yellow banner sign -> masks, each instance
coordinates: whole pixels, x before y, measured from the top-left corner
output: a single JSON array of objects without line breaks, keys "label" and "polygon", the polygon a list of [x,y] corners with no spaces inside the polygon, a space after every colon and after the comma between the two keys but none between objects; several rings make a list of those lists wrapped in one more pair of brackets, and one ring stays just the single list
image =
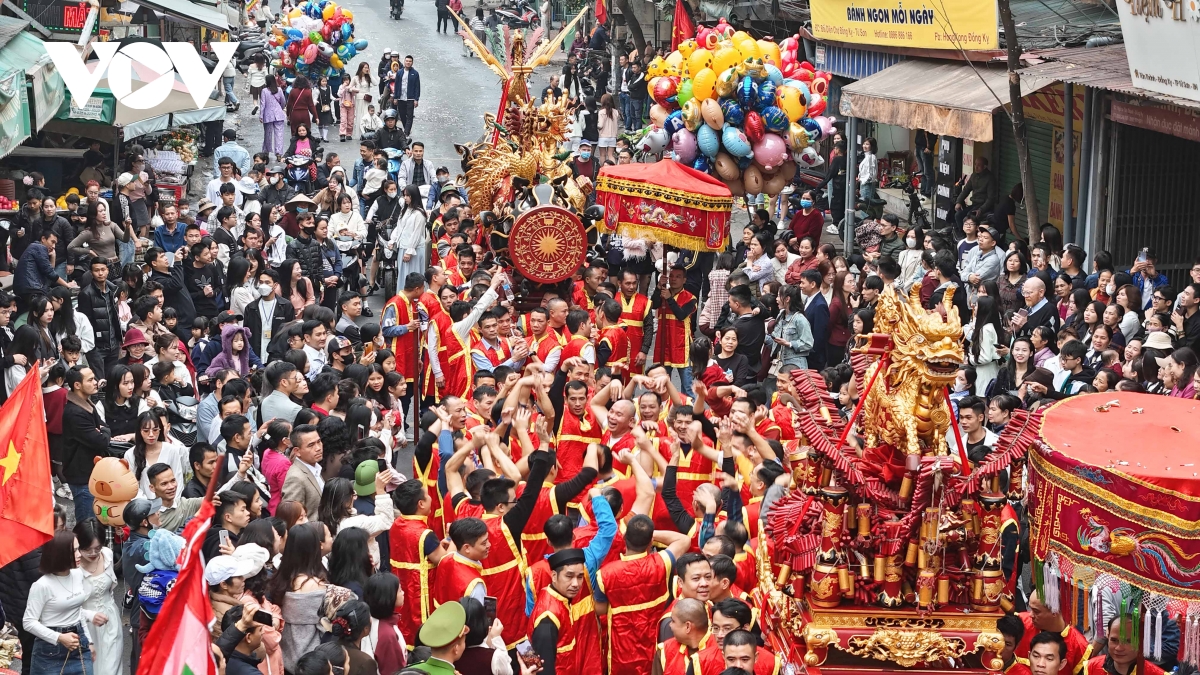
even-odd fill
[{"label": "yellow banner sign", "polygon": [[919,4],[897,0],[810,0],[813,34],[819,39],[851,43],[930,49],[990,50],[999,48],[996,2],[987,0],[932,0]]}]

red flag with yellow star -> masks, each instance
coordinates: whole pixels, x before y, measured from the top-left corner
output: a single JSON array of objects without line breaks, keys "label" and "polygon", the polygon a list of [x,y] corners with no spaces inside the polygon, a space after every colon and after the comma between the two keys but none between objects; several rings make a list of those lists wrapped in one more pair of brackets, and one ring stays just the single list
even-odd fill
[{"label": "red flag with yellow star", "polygon": [[48,443],[39,369],[36,362],[21,383],[16,387],[0,410],[0,540],[7,544],[0,548],[0,567],[51,540],[54,532],[53,508],[54,504]]}]

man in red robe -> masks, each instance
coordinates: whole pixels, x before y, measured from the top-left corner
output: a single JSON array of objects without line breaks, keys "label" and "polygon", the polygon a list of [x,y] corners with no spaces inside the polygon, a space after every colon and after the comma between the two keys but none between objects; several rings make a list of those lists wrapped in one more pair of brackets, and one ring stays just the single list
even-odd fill
[{"label": "man in red robe", "polygon": [[648,297],[638,292],[640,279],[636,273],[627,270],[622,273],[620,288],[621,294],[619,298],[622,310],[620,321],[621,326],[626,329],[633,355],[630,372],[634,374],[642,373],[654,341],[654,323],[651,319],[651,302]]},{"label": "man in red robe", "polygon": [[[1022,640],[1026,632],[1024,624],[1018,616],[1011,614],[1007,614],[997,619],[997,630],[1002,636],[1004,640],[1004,646],[999,655],[1004,665],[1002,672],[1006,675],[1033,675],[1027,658],[1016,657],[1015,653],[1017,646]],[[1091,675],[1099,675],[1097,672]]]},{"label": "man in red robe", "polygon": [[651,665],[651,675],[717,675],[725,669],[721,652],[708,648],[714,639],[709,632],[709,619],[704,602],[689,598],[681,598],[674,603],[670,618],[672,637],[664,641],[657,650]]},{"label": "man in red robe", "polygon": [[1049,611],[1036,592],[1031,593],[1028,602],[1029,611],[1018,614],[1024,624],[1026,631],[1023,639],[1015,651],[1016,655],[1025,658],[1029,658],[1031,640],[1039,632],[1046,631],[1058,634],[1064,639],[1067,647],[1065,656],[1066,662],[1062,671],[1063,675],[1077,675],[1081,673],[1085,662],[1090,658],[1092,647],[1080,631],[1065,621],[1059,613]]},{"label": "man in red robe", "polygon": [[409,409],[408,403],[416,393],[414,384],[421,362],[419,355],[423,347],[422,330],[429,320],[429,315],[418,301],[425,289],[425,276],[415,272],[408,275],[404,280],[404,290],[389,300],[385,305],[380,321],[383,336],[388,342],[388,346],[395,356],[396,372],[403,376],[408,385],[401,410]]},{"label": "man in red robe", "polygon": [[400,513],[389,531],[390,570],[398,577],[406,599],[404,606],[399,610],[397,624],[407,644],[413,644],[418,631],[433,610],[430,596],[435,571],[441,559],[446,555],[447,549],[427,526],[432,504],[428,491],[420,481],[410,480],[400,484],[391,495]]},{"label": "man in red robe", "polygon": [[667,368],[678,370],[683,391],[690,392],[692,379],[689,361],[689,351],[692,341],[692,323],[697,307],[697,299],[683,287],[686,280],[686,271],[680,267],[674,267],[663,281],[652,301],[652,307],[657,311],[658,333],[653,359]]},{"label": "man in red robe", "polygon": [[549,312],[544,308],[540,307],[532,310],[527,316],[528,331],[526,331],[529,354],[535,354],[542,365],[543,371],[549,373],[557,372],[557,368],[561,360],[561,351],[564,343],[560,341],[559,336],[548,328]]},{"label": "man in red robe", "polygon": [[600,338],[595,350],[597,367],[608,367],[612,370],[614,378],[627,382],[631,356],[631,343],[625,329],[619,325],[621,311],[619,303],[614,300],[604,300],[596,311]]},{"label": "man in red robe", "polygon": [[451,523],[449,535],[455,549],[439,561],[431,591],[431,596],[434,608],[449,602],[455,602],[464,597],[474,597],[482,604],[488,593],[482,573],[483,567],[481,562],[489,556],[491,546],[488,528],[484,521],[476,518],[464,518]]},{"label": "man in red robe", "polygon": [[1139,648],[1133,645],[1122,633],[1122,619],[1115,615],[1108,623],[1107,632],[1107,654],[1095,657],[1085,662],[1083,675],[1163,675],[1163,669],[1151,661],[1139,658]]},{"label": "man in red robe", "polygon": [[782,664],[777,656],[765,648],[757,646],[757,640],[747,627],[730,631],[722,640],[724,646],[718,649],[712,645],[708,648],[722,655],[721,668],[739,668],[754,675],[778,675]]},{"label": "man in red robe", "polygon": [[550,556],[551,584],[541,591],[532,611],[532,626],[529,637],[535,652],[542,658],[542,673],[549,675],[578,675],[581,671],[581,661],[586,655],[578,643],[578,624],[593,618],[588,614],[576,616],[571,604],[586,584],[585,556],[580,549],[566,549]]}]

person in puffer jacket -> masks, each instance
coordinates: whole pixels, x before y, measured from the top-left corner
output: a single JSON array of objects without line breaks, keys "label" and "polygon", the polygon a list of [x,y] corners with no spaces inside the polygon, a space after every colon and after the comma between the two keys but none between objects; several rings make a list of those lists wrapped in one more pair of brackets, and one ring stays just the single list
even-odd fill
[{"label": "person in puffer jacket", "polygon": [[250,341],[250,334],[249,329],[233,324],[223,326],[221,333],[221,339],[222,351],[211,360],[205,374],[212,378],[220,370],[228,368],[235,370],[242,377],[246,377],[250,371],[249,345]]}]

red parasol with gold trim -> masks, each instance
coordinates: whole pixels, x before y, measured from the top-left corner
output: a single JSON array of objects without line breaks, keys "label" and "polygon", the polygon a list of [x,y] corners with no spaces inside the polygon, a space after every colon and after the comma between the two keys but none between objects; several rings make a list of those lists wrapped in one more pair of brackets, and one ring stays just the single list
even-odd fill
[{"label": "red parasol with gold trim", "polygon": [[716,251],[723,250],[728,240],[731,210],[733,202],[730,190],[718,179],[665,158],[654,164],[641,163],[606,167],[600,170],[596,185],[596,203],[604,207],[604,230],[628,237],[651,240],[684,249]]}]

